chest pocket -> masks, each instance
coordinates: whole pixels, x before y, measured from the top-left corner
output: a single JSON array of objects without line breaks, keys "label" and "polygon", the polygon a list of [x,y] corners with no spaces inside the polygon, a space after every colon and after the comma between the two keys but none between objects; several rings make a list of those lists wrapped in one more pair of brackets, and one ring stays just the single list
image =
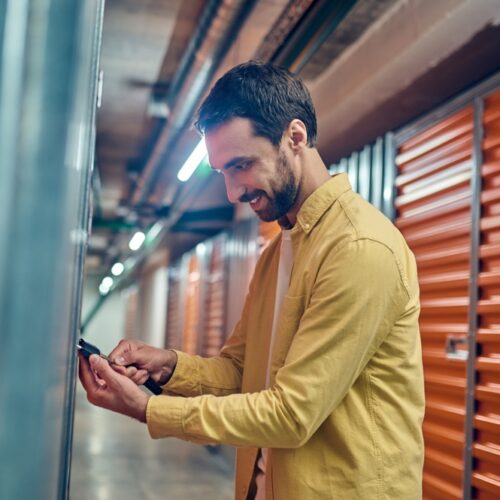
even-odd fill
[{"label": "chest pocket", "polygon": [[290,296],[286,295],[283,300],[279,318],[272,352],[271,365],[271,383],[273,383],[277,370],[282,367],[284,363],[291,344],[300,324],[301,319],[305,309],[306,296]]}]

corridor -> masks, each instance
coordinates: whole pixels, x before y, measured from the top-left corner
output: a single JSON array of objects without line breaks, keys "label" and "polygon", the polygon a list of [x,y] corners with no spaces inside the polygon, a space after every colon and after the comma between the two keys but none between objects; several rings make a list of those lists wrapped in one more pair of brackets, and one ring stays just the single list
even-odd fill
[{"label": "corridor", "polygon": [[78,383],[76,407],[70,494],[71,500],[174,500],[178,499],[201,500],[228,500],[233,498],[233,458],[221,454],[211,453],[204,447],[174,439],[154,441],[149,437],[146,426],[125,417],[94,407],[87,402],[82,387]]}]

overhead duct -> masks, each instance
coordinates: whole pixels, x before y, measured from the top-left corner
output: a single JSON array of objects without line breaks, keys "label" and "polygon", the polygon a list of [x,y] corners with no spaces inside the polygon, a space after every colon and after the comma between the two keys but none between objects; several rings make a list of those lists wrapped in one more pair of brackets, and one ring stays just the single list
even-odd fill
[{"label": "overhead duct", "polygon": [[160,135],[146,164],[142,175],[132,197],[132,204],[137,205],[147,201],[160,175],[161,169],[169,155],[173,152],[182,134],[189,125],[193,115],[200,100],[241,27],[256,4],[256,0],[227,1],[213,0],[207,6],[200,21],[199,26],[181,62],[167,99],[172,109],[171,118]]}]

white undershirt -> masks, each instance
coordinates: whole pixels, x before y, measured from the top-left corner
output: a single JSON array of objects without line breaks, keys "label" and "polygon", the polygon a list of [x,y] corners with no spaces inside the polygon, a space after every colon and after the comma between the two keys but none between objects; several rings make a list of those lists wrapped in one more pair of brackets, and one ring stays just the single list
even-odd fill
[{"label": "white undershirt", "polygon": [[[275,302],[272,330],[270,341],[268,359],[266,373],[266,383],[265,388],[270,387],[271,362],[272,354],[282,303],[288,289],[293,260],[293,252],[291,240],[290,230],[282,230],[279,263],[277,278]],[[257,464],[258,471],[256,477],[257,490],[255,500],[266,500],[265,481],[267,454],[267,448],[262,448],[259,452],[259,456]]]}]

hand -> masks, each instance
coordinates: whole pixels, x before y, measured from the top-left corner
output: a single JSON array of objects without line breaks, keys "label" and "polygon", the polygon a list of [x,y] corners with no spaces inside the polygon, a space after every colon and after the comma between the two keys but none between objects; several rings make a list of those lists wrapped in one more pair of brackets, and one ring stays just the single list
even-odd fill
[{"label": "hand", "polygon": [[177,357],[175,351],[156,348],[139,341],[131,340],[122,340],[109,356],[114,362],[113,369],[119,373],[125,375],[137,384],[142,385],[150,377],[162,386],[168,381],[176,367]]},{"label": "hand", "polygon": [[113,370],[107,361],[96,355],[91,355],[88,361],[83,355],[79,354],[79,378],[87,394],[88,401],[94,405],[126,415],[136,419],[142,422],[146,422],[146,410],[149,397],[130,380],[126,377]]}]

